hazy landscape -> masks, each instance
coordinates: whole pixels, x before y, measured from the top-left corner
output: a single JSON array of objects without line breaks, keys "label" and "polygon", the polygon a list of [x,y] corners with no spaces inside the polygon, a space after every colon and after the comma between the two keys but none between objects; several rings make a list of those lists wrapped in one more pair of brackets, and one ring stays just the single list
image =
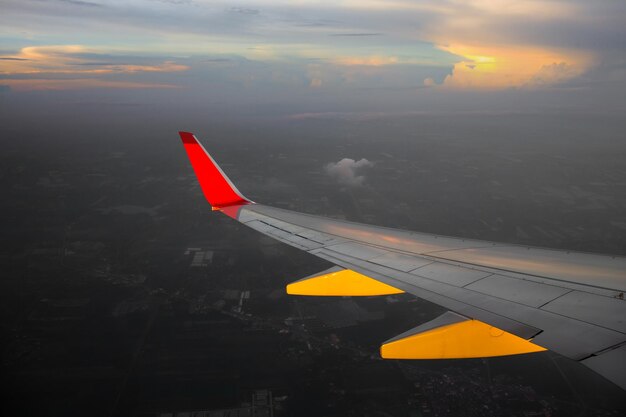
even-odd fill
[{"label": "hazy landscape", "polygon": [[[622,391],[592,372],[550,352],[512,357],[457,361],[381,361],[378,354],[379,343],[442,313],[444,309],[407,295],[360,299],[289,297],[283,291],[287,283],[331,266],[327,262],[268,239],[207,207],[175,130],[192,129],[246,196],[266,204],[355,221],[442,234],[592,252],[626,255],[626,145],[614,133],[623,127],[623,120],[609,116],[502,114],[496,118],[470,114],[381,116],[321,115],[232,124],[214,119],[160,120],[145,109],[110,107],[95,116],[80,106],[64,104],[55,111],[21,115],[9,111],[2,114],[2,273],[3,381],[8,393],[3,415],[27,415],[180,416],[187,415],[238,416],[451,415],[590,415],[617,416],[626,412]],[[367,159],[370,164],[357,170],[362,183],[350,185],[324,168],[344,158]]]}]

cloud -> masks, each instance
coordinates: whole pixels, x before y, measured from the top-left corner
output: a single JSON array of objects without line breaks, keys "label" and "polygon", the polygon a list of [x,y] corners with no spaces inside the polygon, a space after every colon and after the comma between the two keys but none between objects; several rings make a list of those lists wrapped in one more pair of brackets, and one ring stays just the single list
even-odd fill
[{"label": "cloud", "polygon": [[[146,72],[175,72],[189,70],[188,66],[177,64],[173,61],[169,61],[153,64],[112,63],[108,61],[116,57],[97,53],[81,45],[57,45],[53,46],[38,46],[22,48],[16,57],[3,57],[3,60],[10,61],[0,69],[0,74],[39,74],[43,73],[52,74],[112,74]],[[119,57],[127,61],[129,57]],[[98,62],[98,58],[107,60]]]},{"label": "cloud", "polygon": [[480,45],[476,46],[465,44],[451,44],[441,48],[462,58],[454,67],[453,72],[444,80],[443,87],[457,89],[489,90],[527,87],[531,86],[535,88],[546,87],[572,79],[581,75],[592,66],[592,59],[589,54],[572,50],[557,50],[540,48],[533,46],[522,46],[516,47]]},{"label": "cloud", "polygon": [[581,71],[577,68],[564,62],[560,62],[542,66],[540,70],[533,76],[529,83],[529,86],[534,87],[559,84],[569,80],[581,74]]},{"label": "cloud", "polygon": [[334,62],[340,65],[351,66],[373,66],[373,67],[390,65],[399,64],[399,59],[394,56],[347,56],[345,57],[340,57],[334,60]]},{"label": "cloud", "polygon": [[1,83],[15,91],[50,90],[70,90],[94,88],[135,89],[167,89],[177,87],[170,82],[157,82],[153,79],[147,80],[137,80],[137,74],[160,73],[170,73],[186,71],[190,68],[172,61],[156,62],[151,59],[103,54],[80,45],[56,45],[54,46],[39,46],[22,48],[19,53],[11,57],[2,57],[3,64],[0,68]]},{"label": "cloud", "polygon": [[436,83],[433,78],[429,77],[428,77],[423,80],[423,86],[426,87],[432,87],[436,85]]},{"label": "cloud", "polygon": [[88,78],[84,79],[0,79],[0,88],[9,88],[13,91],[44,91],[67,90],[98,89],[129,89],[133,90],[140,89],[170,89],[179,88],[179,86],[171,84],[107,80]]},{"label": "cloud", "polygon": [[78,6],[95,7],[103,7],[103,5],[101,4],[90,2],[83,1],[79,0],[57,0],[58,2],[65,3]]},{"label": "cloud", "polygon": [[358,161],[348,158],[344,158],[335,163],[328,163],[324,168],[327,173],[341,184],[349,186],[361,186],[365,180],[365,176],[361,175],[357,175],[356,171],[367,167],[371,167],[373,165],[371,162],[364,158]]},{"label": "cloud", "polygon": [[381,33],[334,33],[336,34],[331,34],[328,36],[337,37],[365,37],[380,36],[384,35]]},{"label": "cloud", "polygon": [[[553,85],[589,83],[590,75],[620,88],[626,85],[625,63],[611,64],[610,80],[604,77],[610,60],[622,56],[626,41],[626,5],[612,0],[399,0],[349,0],[338,2],[241,0],[234,4],[225,0],[132,0],[70,0],[64,1],[4,0],[0,22],[6,33],[15,33],[3,46],[2,56],[24,45],[45,45],[49,42],[74,43],[78,38],[85,46],[83,52],[57,52],[36,47],[47,55],[30,66],[6,59],[0,60],[0,71],[31,69],[38,79],[51,78],[51,74],[76,74],[77,78],[123,75],[149,82],[175,82],[191,84],[192,78],[223,92],[228,101],[239,94],[253,104],[261,96],[232,86],[273,90],[271,97],[284,102],[288,95],[293,102],[314,101],[321,107],[300,108],[296,111],[343,111],[354,106],[393,107],[398,111],[414,105],[417,98],[447,97],[448,105],[456,106],[462,94],[468,97],[478,91],[500,90],[504,93],[519,89],[550,90]],[[232,57],[233,63],[209,66],[198,60],[213,56]],[[189,64],[188,77],[157,75],[187,70],[180,63]],[[157,61],[154,57],[185,56],[181,62],[167,58]],[[100,8],[76,6],[88,2],[103,4]],[[374,89],[380,90],[369,102],[364,99]],[[307,66],[314,60],[320,65],[314,71]],[[96,63],[86,65],[88,54],[97,55],[88,61]],[[113,54],[116,59],[110,61],[105,54]],[[16,54],[17,59],[31,59]]]},{"label": "cloud", "polygon": [[259,10],[251,8],[237,7],[231,7],[228,12],[244,15],[257,15],[261,12]]},{"label": "cloud", "polygon": [[169,4],[174,5],[191,5],[193,1],[194,0],[155,0],[161,3]]}]

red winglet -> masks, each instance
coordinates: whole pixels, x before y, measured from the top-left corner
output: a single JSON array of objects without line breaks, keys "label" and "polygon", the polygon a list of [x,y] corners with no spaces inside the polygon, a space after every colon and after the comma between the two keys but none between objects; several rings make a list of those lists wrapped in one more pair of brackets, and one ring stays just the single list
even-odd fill
[{"label": "red winglet", "polygon": [[195,173],[198,179],[205,197],[212,207],[218,209],[225,207],[252,203],[251,201],[245,198],[232,183],[192,133],[186,132],[179,132],[182,141]]}]

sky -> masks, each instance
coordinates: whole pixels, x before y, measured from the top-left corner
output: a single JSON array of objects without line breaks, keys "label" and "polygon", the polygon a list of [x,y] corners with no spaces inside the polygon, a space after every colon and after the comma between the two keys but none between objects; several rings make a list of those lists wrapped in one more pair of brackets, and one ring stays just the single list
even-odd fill
[{"label": "sky", "polygon": [[626,103],[626,2],[611,0],[427,0],[266,1],[142,0],[0,0],[0,97],[0,105],[7,107],[22,100],[88,97],[96,102],[167,101],[175,105],[261,117],[365,117],[369,115],[435,112],[466,112],[567,111],[589,113],[624,113]]}]

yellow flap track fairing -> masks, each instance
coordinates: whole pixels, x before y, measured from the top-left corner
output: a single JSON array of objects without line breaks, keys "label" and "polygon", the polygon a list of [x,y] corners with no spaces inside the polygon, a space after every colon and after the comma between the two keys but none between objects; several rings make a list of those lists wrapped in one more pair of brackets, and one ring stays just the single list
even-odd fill
[{"label": "yellow flap track fairing", "polygon": [[529,341],[480,321],[467,318],[452,312],[446,312],[441,316],[385,342],[381,346],[381,357],[388,359],[448,359],[471,358],[502,356],[544,351],[546,349]]},{"label": "yellow flap track fairing", "polygon": [[324,296],[372,296],[387,295],[403,293],[403,291],[359,273],[348,269],[344,269],[337,267],[333,267],[323,273],[304,278],[287,285],[286,290],[288,294],[293,295]]}]

